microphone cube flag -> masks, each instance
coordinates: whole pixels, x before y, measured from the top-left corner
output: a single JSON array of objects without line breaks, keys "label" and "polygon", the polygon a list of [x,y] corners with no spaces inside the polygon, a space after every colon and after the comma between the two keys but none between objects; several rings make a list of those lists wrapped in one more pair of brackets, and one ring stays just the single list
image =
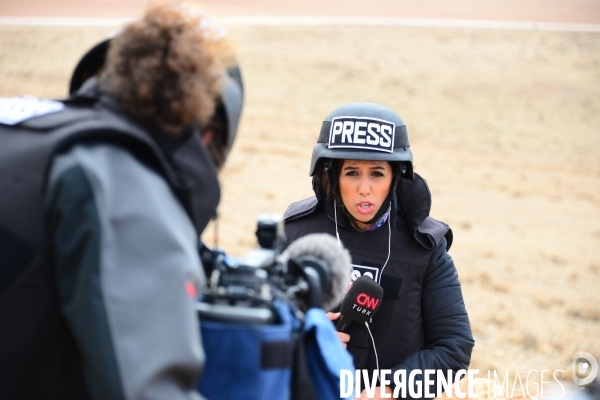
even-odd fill
[{"label": "microphone cube flag", "polygon": [[380,306],[382,301],[384,292],[382,287],[376,282],[368,276],[363,276],[354,281],[348,290],[345,295],[341,305],[341,314],[358,323],[363,323],[373,316]]}]

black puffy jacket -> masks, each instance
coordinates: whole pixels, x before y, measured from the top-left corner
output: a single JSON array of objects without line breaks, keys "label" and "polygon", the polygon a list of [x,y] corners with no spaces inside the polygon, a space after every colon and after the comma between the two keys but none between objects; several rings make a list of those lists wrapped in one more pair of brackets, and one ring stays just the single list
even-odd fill
[{"label": "black puffy jacket", "polygon": [[[367,273],[377,281],[382,273],[380,282],[384,290],[384,299],[370,325],[377,353],[377,358],[366,326],[356,324],[350,325],[348,349],[353,356],[356,369],[369,369],[369,377],[379,362],[379,369],[392,369],[392,375],[398,370],[405,370],[407,379],[413,370],[441,370],[445,373],[449,370],[456,371],[468,368],[474,342],[457,272],[452,259],[447,252],[452,242],[452,232],[447,225],[428,216],[431,203],[430,193],[424,180],[415,174],[415,181],[402,180],[403,193],[396,219],[396,230],[390,232],[389,223],[371,232],[357,232],[347,228],[348,224],[338,220],[338,229],[341,242],[351,252],[353,267],[353,280]],[[330,205],[313,197],[290,205],[285,214],[287,243],[310,233],[323,232],[335,235],[336,229]],[[428,389],[432,393],[437,392],[434,384]],[[390,254],[389,261],[385,264],[389,249]],[[415,377],[422,381],[422,373]]]}]

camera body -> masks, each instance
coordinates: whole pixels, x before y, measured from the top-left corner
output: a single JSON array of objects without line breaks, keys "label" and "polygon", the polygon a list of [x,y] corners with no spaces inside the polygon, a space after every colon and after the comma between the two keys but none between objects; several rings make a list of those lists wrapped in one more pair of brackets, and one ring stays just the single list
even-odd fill
[{"label": "camera body", "polygon": [[205,371],[196,388],[208,398],[288,399],[297,397],[297,393],[306,392],[307,397],[313,390],[320,393],[327,390],[334,394],[340,388],[335,385],[327,388],[321,377],[339,373],[319,362],[309,368],[309,359],[324,359],[323,349],[327,346],[327,354],[349,369],[353,368],[351,358],[341,346],[335,346],[311,332],[327,330],[331,331],[329,337],[334,337],[334,326],[328,322],[323,310],[314,310],[335,303],[347,284],[342,277],[349,279],[350,256],[333,237],[323,234],[307,235],[293,242],[282,252],[284,241],[282,218],[272,215],[261,215],[258,219],[256,234],[260,247],[239,258],[228,257],[224,252],[202,248],[200,254],[209,279],[201,298],[197,303],[202,341],[206,356]]},{"label": "camera body", "polygon": [[208,283],[201,300],[196,306],[201,318],[210,320],[237,323],[249,323],[270,324],[277,323],[277,315],[272,304],[276,298],[295,306],[299,310],[305,309],[306,293],[309,287],[303,272],[302,260],[288,260],[280,251],[284,241],[283,220],[279,215],[263,214],[258,217],[256,235],[260,248],[251,251],[240,258],[230,257],[220,250],[212,250],[205,246],[199,251],[205,270],[209,276]]}]

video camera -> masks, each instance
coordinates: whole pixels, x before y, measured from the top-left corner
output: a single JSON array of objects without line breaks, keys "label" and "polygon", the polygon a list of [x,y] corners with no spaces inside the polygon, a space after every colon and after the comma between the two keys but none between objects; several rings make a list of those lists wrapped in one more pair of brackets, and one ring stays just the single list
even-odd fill
[{"label": "video camera", "polygon": [[[298,393],[305,393],[306,398],[317,398],[315,394],[329,391],[337,393],[339,389],[337,383],[328,386],[321,377],[339,373],[330,370],[322,360],[324,352],[317,339],[316,330],[329,333],[324,335],[337,341],[334,328],[320,308],[330,309],[339,303],[350,280],[350,254],[329,234],[309,234],[294,241],[282,251],[285,244],[282,217],[264,214],[258,217],[256,235],[260,247],[239,258],[228,257],[224,252],[203,247],[199,252],[208,278],[208,284],[196,306],[200,321],[201,336],[206,355],[205,370],[197,388],[206,398],[267,400],[304,398]],[[328,355],[335,354],[332,358],[352,369],[352,360],[341,346],[326,346]]]},{"label": "video camera", "polygon": [[223,251],[210,249],[205,246],[199,252],[209,280],[201,301],[196,306],[201,318],[211,320],[226,322],[271,324],[276,323],[277,315],[273,308],[274,299],[279,299],[293,306],[294,311],[302,313],[312,307],[322,307],[323,293],[331,284],[330,268],[325,260],[311,254],[297,254],[291,258],[288,252],[280,253],[285,240],[282,217],[272,214],[263,214],[258,217],[256,235],[260,248],[252,251],[240,258],[229,257]]}]

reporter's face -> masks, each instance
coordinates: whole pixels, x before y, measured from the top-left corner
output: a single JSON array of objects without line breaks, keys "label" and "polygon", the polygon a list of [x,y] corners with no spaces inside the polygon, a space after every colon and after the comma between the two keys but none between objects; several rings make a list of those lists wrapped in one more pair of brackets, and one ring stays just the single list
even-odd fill
[{"label": "reporter's face", "polygon": [[388,161],[345,160],[342,166],[339,180],[340,192],[344,205],[348,211],[357,221],[358,226],[363,230],[373,225],[364,223],[370,220],[377,214],[388,194],[391,187],[392,179],[392,169]]}]

